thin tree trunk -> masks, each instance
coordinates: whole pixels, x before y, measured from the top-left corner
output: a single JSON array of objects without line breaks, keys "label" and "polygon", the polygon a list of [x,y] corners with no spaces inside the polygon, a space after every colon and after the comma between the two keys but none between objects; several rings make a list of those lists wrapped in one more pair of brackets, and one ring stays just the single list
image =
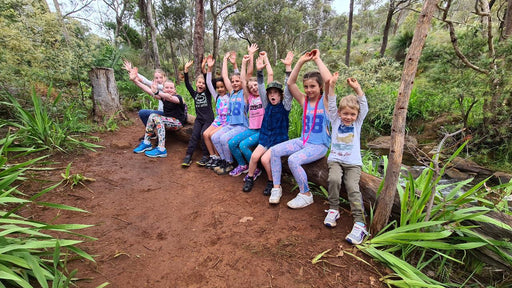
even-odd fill
[{"label": "thin tree trunk", "polygon": [[195,22],[194,26],[193,49],[194,59],[195,65],[194,70],[196,76],[202,74],[201,69],[201,64],[203,59],[204,53],[204,5],[203,0],[195,0]]},{"label": "thin tree trunk", "polygon": [[352,30],[353,20],[354,0],[350,0],[349,15],[348,27],[347,34],[347,46],[345,58],[345,64],[348,66],[350,66],[350,60],[351,40]]},{"label": "thin tree trunk", "polygon": [[507,39],[511,34],[512,36],[512,0],[508,0],[506,11],[505,20],[505,26],[503,35],[503,39]]},{"label": "thin tree trunk", "polygon": [[160,68],[161,66],[157,41],[156,37],[157,32],[155,24],[153,17],[152,0],[147,0],[146,15],[148,24],[150,25],[150,33],[152,49],[153,59],[155,68]]},{"label": "thin tree trunk", "polygon": [[389,33],[393,16],[395,9],[393,2],[394,1],[390,1],[387,15],[386,20],[385,26],[383,31],[383,35],[382,42],[380,50],[380,57],[383,57],[387,48]]},{"label": "thin tree trunk", "polygon": [[407,54],[397,100],[395,105],[391,133],[391,143],[388,166],[386,172],[383,189],[377,200],[377,206],[371,230],[374,235],[384,228],[388,221],[390,215],[396,192],[396,188],[398,183],[401,164],[403,153],[405,133],[405,125],[408,105],[411,91],[413,86],[418,64],[425,41],[429,30],[431,26],[431,20],[436,9],[439,0],[426,0],[418,20],[413,39]]},{"label": "thin tree trunk", "polygon": [[60,7],[58,0],[53,0],[53,1],[58,19],[58,20],[62,27],[62,30],[63,36],[66,42],[69,42],[69,34],[65,25],[64,26],[64,22],[63,17],[61,12]]}]

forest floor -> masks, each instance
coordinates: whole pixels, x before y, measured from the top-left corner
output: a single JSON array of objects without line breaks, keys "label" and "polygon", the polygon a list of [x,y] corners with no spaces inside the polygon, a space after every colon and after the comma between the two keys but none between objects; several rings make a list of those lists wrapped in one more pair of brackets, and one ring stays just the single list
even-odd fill
[{"label": "forest floor", "polygon": [[[257,180],[251,193],[242,193],[243,177],[219,176],[212,171],[194,164],[202,155],[198,149],[194,155],[194,163],[187,170],[180,166],[187,144],[173,139],[167,139],[168,157],[155,159],[131,152],[143,132],[143,128],[135,113],[128,115],[134,123],[115,132],[98,134],[104,147],[96,152],[85,151],[74,155],[58,155],[52,158],[54,169],[37,175],[53,183],[62,180],[61,175],[68,163],[72,162],[71,173],[93,178],[94,182],[85,181],[85,186],[61,186],[44,196],[41,201],[71,205],[89,211],[84,213],[29,206],[22,213],[36,219],[52,223],[77,223],[95,225],[79,232],[98,239],[78,245],[94,257],[96,262],[85,260],[69,260],[69,270],[78,269],[78,287],[96,287],[108,281],[110,287],[363,287],[386,287],[378,279],[390,272],[346,242],[344,238],[353,225],[348,207],[344,207],[337,227],[330,229],[322,225],[328,205],[325,198],[316,195],[314,204],[299,210],[288,209],[286,203],[298,193],[284,183],[283,196],[279,205],[269,205],[268,198],[262,194],[266,180],[264,174]],[[51,185],[46,181],[30,181],[19,189],[31,194]],[[315,264],[310,261],[325,250],[331,250]]]}]

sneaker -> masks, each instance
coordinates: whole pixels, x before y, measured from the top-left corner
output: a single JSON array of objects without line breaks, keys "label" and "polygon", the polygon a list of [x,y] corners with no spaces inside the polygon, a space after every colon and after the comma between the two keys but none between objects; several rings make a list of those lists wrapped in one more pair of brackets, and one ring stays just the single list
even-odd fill
[{"label": "sneaker", "polygon": [[269,180],[268,180],[265,188],[263,192],[263,195],[268,196],[272,195],[271,194],[271,190],[273,189],[273,181]]},{"label": "sneaker", "polygon": [[360,222],[355,222],[351,232],[345,237],[346,241],[354,245],[358,245],[362,243],[364,239],[368,234],[367,230],[366,229],[366,225]]},{"label": "sneaker", "polygon": [[[253,176],[253,180],[255,181],[258,177],[259,176],[261,175],[262,171],[258,168],[256,168]],[[244,177],[243,181],[245,182],[249,176],[249,174],[248,174]]]},{"label": "sneaker", "polygon": [[186,155],[182,162],[181,166],[184,168],[188,168],[191,165],[192,159],[191,160],[192,155]]},{"label": "sneaker", "polygon": [[217,164],[214,168],[213,166],[213,171],[216,173],[220,173],[224,168],[226,165],[226,161],[222,159],[217,159]]},{"label": "sneaker", "polygon": [[219,165],[219,163],[220,159],[216,158],[211,158],[211,156],[208,164],[207,162],[206,168],[210,169],[214,170],[213,169]]},{"label": "sneaker", "polygon": [[331,228],[336,226],[336,220],[340,218],[340,212],[334,209],[329,209],[324,211],[328,213],[327,214],[324,220],[324,225]]},{"label": "sneaker", "polygon": [[203,156],[200,160],[195,163],[198,164],[198,165],[203,167],[206,166],[206,165],[210,159],[209,156]]},{"label": "sneaker", "polygon": [[144,152],[146,156],[151,157],[166,157],[167,155],[167,151],[165,148],[162,152],[159,148],[154,148],[154,149],[147,151]]},{"label": "sneaker", "polygon": [[140,141],[142,142],[132,151],[135,153],[141,153],[147,150],[151,150],[152,148],[151,142],[150,144],[145,144],[144,141]]},{"label": "sneaker", "polygon": [[243,192],[249,192],[251,191],[254,184],[254,178],[252,177],[247,177],[247,178],[244,184],[243,188]]},{"label": "sneaker", "polygon": [[287,205],[289,208],[296,209],[303,208],[307,206],[308,206],[314,202],[313,200],[313,196],[312,195],[308,196],[304,193],[298,193],[296,197],[288,202]]},{"label": "sneaker", "polygon": [[215,172],[219,175],[223,175],[227,174],[233,170],[234,169],[233,164],[232,162],[228,162],[225,160],[224,159],[222,166],[220,166],[214,169]]},{"label": "sneaker", "polygon": [[228,174],[234,177],[241,175],[243,173],[247,173],[247,165],[239,165]]},{"label": "sneaker", "polygon": [[271,189],[271,193],[269,199],[269,203],[272,204],[278,204],[282,195],[282,188],[280,187],[278,188],[273,188]]}]

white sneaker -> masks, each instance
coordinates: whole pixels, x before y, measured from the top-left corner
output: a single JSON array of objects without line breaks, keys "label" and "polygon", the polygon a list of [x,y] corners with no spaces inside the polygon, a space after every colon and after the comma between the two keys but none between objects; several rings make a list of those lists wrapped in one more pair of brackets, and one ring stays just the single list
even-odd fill
[{"label": "white sneaker", "polygon": [[269,203],[272,204],[278,204],[282,195],[282,188],[280,187],[278,188],[272,188],[270,197],[269,198]]},{"label": "white sneaker", "polygon": [[336,220],[340,218],[340,214],[338,210],[333,209],[325,210],[325,212],[327,212],[327,214],[324,220],[324,225],[331,228],[336,226]]},{"label": "white sneaker", "polygon": [[345,237],[346,241],[354,245],[358,245],[362,243],[364,239],[368,234],[365,224],[360,222],[355,222],[351,232]]},{"label": "white sneaker", "polygon": [[290,200],[287,204],[289,208],[296,209],[303,208],[313,203],[313,195],[308,196],[304,193],[298,193],[298,194],[294,199]]}]

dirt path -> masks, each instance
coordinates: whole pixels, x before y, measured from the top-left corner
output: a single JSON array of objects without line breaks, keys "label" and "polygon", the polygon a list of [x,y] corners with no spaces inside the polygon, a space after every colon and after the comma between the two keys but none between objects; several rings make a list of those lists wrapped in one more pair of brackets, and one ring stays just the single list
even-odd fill
[{"label": "dirt path", "polygon": [[[336,228],[331,230],[323,226],[324,211],[328,206],[325,200],[315,195],[315,204],[301,210],[292,210],[286,207],[286,202],[294,197],[296,192],[290,192],[291,186],[284,186],[281,204],[270,207],[267,196],[262,195],[266,175],[258,179],[252,193],[242,193],[242,177],[220,176],[195,164],[186,170],[180,166],[187,144],[169,139],[167,143],[168,158],[152,159],[132,152],[143,129],[134,115],[130,115],[136,125],[122,128],[118,132],[101,134],[103,148],[96,153],[86,152],[82,155],[71,155],[54,160],[61,163],[54,166],[64,167],[72,161],[72,171],[97,180],[86,185],[91,191],[79,185],[72,189],[60,187],[42,200],[66,204],[85,209],[91,213],[57,212],[52,209],[38,210],[36,217],[51,222],[92,224],[96,226],[80,232],[98,238],[79,246],[92,255],[95,255],[96,263],[85,261],[70,261],[71,268],[78,268],[79,287],[95,287],[109,281],[109,287],[361,287],[385,287],[378,280],[380,276],[373,268],[347,254],[336,256],[341,250],[354,253],[376,266],[371,260],[343,240],[351,228],[352,220],[347,211],[343,212]],[[324,259],[328,261],[315,264],[310,263],[314,257],[327,249],[332,249]],[[61,179],[60,171],[49,172],[45,177],[56,181]],[[198,160],[200,153],[196,152],[193,160]],[[47,187],[47,183],[38,185]]]}]

